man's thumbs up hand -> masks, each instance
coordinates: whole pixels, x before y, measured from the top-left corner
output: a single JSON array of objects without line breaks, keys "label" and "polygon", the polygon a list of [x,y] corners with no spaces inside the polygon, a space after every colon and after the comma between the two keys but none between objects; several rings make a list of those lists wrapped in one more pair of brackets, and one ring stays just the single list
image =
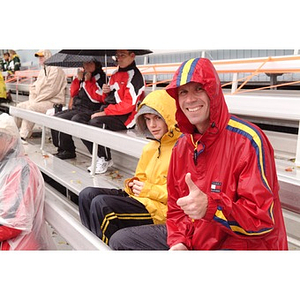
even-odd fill
[{"label": "man's thumbs up hand", "polygon": [[186,196],[178,199],[177,201],[177,205],[181,207],[185,214],[187,214],[190,218],[195,219],[199,219],[203,218],[206,212],[208,203],[208,199],[206,194],[202,192],[192,180],[191,175],[190,173],[186,173],[185,180],[189,190],[189,194]]}]

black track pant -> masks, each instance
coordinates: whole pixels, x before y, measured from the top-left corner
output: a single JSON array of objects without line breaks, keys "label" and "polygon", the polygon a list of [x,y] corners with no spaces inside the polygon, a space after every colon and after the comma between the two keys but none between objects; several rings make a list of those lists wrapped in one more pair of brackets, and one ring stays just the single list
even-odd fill
[{"label": "black track pant", "polygon": [[118,230],[126,227],[137,226],[149,224],[154,224],[151,216],[143,204],[127,195],[124,191],[115,189],[99,188],[89,187],[82,190],[79,195],[79,207],[80,217],[83,224],[107,244],[108,244],[110,237]]},{"label": "black track pant", "polygon": [[142,226],[138,226],[125,228],[120,230],[113,234],[109,241],[109,245],[112,249],[117,250],[169,250],[169,246],[167,244],[167,232],[166,225],[146,225]]},{"label": "black track pant", "polygon": [[[73,153],[75,152],[75,147],[72,136],[68,134],[51,129],[52,140],[54,145],[54,146],[58,147],[58,151],[62,151],[64,150]],[[71,109],[73,110],[65,110],[57,113],[55,116],[63,119],[86,124],[88,123],[93,113],[92,111],[80,112],[80,111],[76,109]]]}]

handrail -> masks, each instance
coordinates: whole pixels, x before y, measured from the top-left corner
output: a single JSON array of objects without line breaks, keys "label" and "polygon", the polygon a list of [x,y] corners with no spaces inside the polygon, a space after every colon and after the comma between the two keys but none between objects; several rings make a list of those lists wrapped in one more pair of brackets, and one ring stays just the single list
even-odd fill
[{"label": "handrail", "polygon": [[[273,56],[266,57],[242,59],[218,60],[213,60],[212,62],[219,74],[230,73],[253,73],[250,75],[245,77],[248,81],[255,75],[263,73],[273,74],[292,73],[300,73],[300,55],[293,55],[291,56],[283,56],[271,57]],[[159,75],[173,75],[181,64],[181,62],[176,63],[148,64],[137,66],[143,75],[151,75],[156,78]],[[37,77],[39,70],[23,70],[15,73],[13,78],[8,78],[6,82],[9,82],[13,80],[17,80],[20,78],[28,78]],[[64,68],[67,77],[75,77],[77,70],[76,68]],[[117,67],[107,67],[106,71],[108,76],[109,76],[115,71]],[[165,83],[171,80],[158,81],[160,82],[153,81],[152,85],[156,85],[159,83]]]},{"label": "handrail", "polygon": [[[148,142],[145,138],[137,137],[139,136],[134,137],[122,132],[111,131],[88,125],[44,114],[12,106],[9,106],[9,113],[13,116],[28,120],[39,125],[43,125],[42,132],[42,140],[41,149],[43,149],[45,140],[45,127],[64,132],[73,136],[89,141],[93,143],[93,149],[97,150],[97,145],[101,145],[129,155],[134,157],[139,158],[142,152],[143,148]],[[92,158],[92,170],[91,174],[94,175],[97,156],[97,151],[93,151]]]}]

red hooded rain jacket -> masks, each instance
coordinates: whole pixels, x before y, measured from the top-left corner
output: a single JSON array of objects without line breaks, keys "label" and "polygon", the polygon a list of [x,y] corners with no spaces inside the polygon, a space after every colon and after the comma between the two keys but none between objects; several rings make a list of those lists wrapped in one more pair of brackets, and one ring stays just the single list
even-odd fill
[{"label": "red hooded rain jacket", "polygon": [[[212,64],[208,59],[196,58],[183,63],[175,74],[171,84],[167,87],[167,91],[176,101],[177,109],[176,118],[180,129],[184,134],[178,141],[173,150],[168,173],[168,212],[167,217],[168,243],[170,247],[179,243],[183,243],[190,249],[206,250],[213,249],[260,250],[287,250],[287,237],[278,192],[279,188],[272,146],[265,135],[257,126],[230,114],[225,101],[218,76]],[[210,98],[210,126],[204,134],[195,133],[195,128],[187,119],[178,104],[177,87],[190,82],[199,82]],[[178,198],[187,196],[189,191],[185,181],[185,176],[189,171],[194,182],[208,197],[208,206],[205,216],[199,220],[191,220],[176,203]],[[198,144],[196,150],[192,139]]]}]

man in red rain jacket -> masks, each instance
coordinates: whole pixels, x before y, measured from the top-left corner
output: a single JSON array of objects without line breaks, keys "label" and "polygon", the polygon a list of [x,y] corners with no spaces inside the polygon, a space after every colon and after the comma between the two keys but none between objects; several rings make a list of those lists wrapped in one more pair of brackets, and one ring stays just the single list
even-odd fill
[{"label": "man in red rain jacket", "polygon": [[168,212],[167,217],[168,243],[171,250],[198,250],[221,249],[250,250],[287,250],[287,237],[278,194],[279,189],[272,146],[265,135],[257,126],[230,114],[225,101],[218,76],[212,64],[208,59],[196,58],[184,62],[177,71],[167,91],[176,101],[177,108],[176,117],[180,129],[184,134],[173,149],[168,176]]}]

